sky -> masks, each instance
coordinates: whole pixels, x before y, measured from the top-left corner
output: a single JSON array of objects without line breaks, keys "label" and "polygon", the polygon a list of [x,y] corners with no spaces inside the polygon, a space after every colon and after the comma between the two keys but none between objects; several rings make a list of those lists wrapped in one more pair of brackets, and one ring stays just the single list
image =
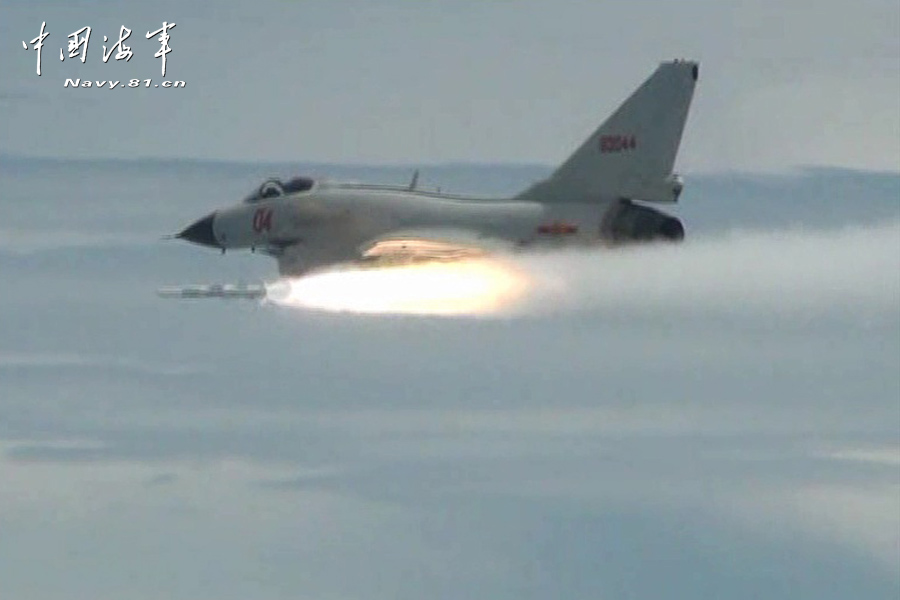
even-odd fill
[{"label": "sky", "polygon": [[[6,49],[0,56],[0,153],[66,157],[168,157],[262,161],[299,161],[378,164],[427,164],[453,161],[557,164],[663,60],[683,56],[701,61],[701,79],[679,161],[682,171],[781,171],[801,164],[900,171],[900,6],[894,0],[826,1],[812,9],[802,0],[765,0],[750,3],[703,0],[614,3],[590,2],[359,1],[235,2],[20,2],[0,2],[0,36]],[[163,81],[157,43],[144,37],[165,21],[177,24],[170,32],[166,79],[186,81],[184,89],[64,89],[65,78]],[[132,29],[133,60],[102,62],[102,35],[115,39],[122,24]],[[88,24],[94,33],[84,60],[57,57],[69,34]],[[36,74],[36,53],[21,46],[37,36],[42,22],[48,23],[40,78]]]}]

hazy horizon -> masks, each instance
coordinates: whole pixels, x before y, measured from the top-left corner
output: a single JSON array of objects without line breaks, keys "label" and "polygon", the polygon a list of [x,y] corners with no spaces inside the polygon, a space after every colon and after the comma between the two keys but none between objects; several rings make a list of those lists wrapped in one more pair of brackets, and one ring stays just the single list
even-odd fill
[{"label": "hazy horizon", "polygon": [[[302,157],[320,162],[387,163],[490,161],[556,164],[564,158],[664,60],[686,58],[700,61],[700,78],[678,163],[683,172],[718,170],[777,171],[800,163],[900,170],[900,6],[892,0],[828,1],[813,12],[801,0],[765,0],[751,5],[700,0],[613,5],[576,1],[561,4],[535,0],[512,3],[383,1],[375,4],[354,0],[287,3],[270,0],[252,6],[230,0],[218,3],[216,10],[191,2],[121,3],[116,11],[94,0],[71,5],[4,0],[0,32],[8,52],[0,53],[0,150],[40,156],[178,155],[224,159],[292,160]],[[99,81],[185,80],[185,89],[65,89],[65,78]],[[94,36],[84,61],[56,56],[70,33],[89,24]],[[131,29],[132,60],[102,62],[102,46],[111,44],[123,24]],[[173,21],[165,78],[154,53],[160,45],[143,34]],[[47,25],[41,77],[36,75],[36,52],[25,49],[45,21]]]},{"label": "hazy horizon", "polygon": [[[83,156],[77,157],[0,153],[0,160],[16,160],[40,162],[114,164],[143,163],[159,164],[180,163],[191,165],[267,167],[282,169],[297,169],[334,168],[342,170],[361,170],[374,169],[407,170],[411,176],[415,169],[493,168],[530,170],[539,175],[549,175],[559,164],[554,163],[478,160],[452,160],[429,162],[414,161],[402,162],[357,162],[323,161],[312,159],[236,159],[169,155],[125,156]],[[676,168],[675,172],[687,176],[695,175],[699,177],[732,176],[765,177],[787,177],[813,172],[842,172],[891,176],[900,174],[900,165],[897,170],[824,164],[794,164],[778,169],[745,170],[725,167],[709,170],[681,171]]]}]

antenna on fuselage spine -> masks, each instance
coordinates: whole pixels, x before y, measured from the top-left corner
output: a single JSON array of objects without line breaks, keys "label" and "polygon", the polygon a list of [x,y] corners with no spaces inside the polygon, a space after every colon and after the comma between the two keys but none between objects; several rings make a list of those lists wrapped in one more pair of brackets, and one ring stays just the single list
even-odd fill
[{"label": "antenna on fuselage spine", "polygon": [[420,170],[416,169],[413,175],[409,185],[408,188],[409,191],[415,191],[415,190],[417,186],[419,175],[419,171]]}]

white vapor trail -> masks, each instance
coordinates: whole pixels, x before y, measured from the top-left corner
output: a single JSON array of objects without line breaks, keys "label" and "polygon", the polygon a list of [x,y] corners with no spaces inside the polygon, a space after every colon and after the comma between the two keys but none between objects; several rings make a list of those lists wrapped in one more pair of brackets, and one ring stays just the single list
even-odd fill
[{"label": "white vapor trail", "polygon": [[515,263],[529,274],[533,285],[527,301],[516,309],[527,314],[564,310],[603,310],[653,312],[672,309],[693,312],[733,312],[761,311],[778,313],[857,312],[867,315],[900,312],[900,220],[882,225],[850,227],[838,230],[788,230],[768,232],[732,232],[716,237],[693,239],[679,245],[644,246],[613,250],[567,251],[519,257]]},{"label": "white vapor trail", "polygon": [[350,267],[282,281],[268,288],[272,303],[303,309],[376,314],[521,316],[583,311],[659,315],[682,313],[755,313],[799,315],[841,313],[870,317],[900,314],[900,220],[886,224],[831,230],[736,231],[715,237],[691,239],[682,244],[562,250],[518,254],[490,259],[394,268],[365,269]]}]

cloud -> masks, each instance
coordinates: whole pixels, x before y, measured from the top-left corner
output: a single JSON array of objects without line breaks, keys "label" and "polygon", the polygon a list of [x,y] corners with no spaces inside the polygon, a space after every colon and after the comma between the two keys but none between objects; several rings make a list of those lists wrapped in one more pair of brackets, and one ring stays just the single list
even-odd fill
[{"label": "cloud", "polygon": [[[180,245],[95,247],[89,233],[172,231],[172,224],[235,193],[269,165],[46,164],[30,169],[24,160],[8,165],[10,227],[53,226],[85,234],[84,244],[0,254],[4,276],[0,370],[0,594],[5,598],[104,597],[153,598],[294,597],[357,598],[896,597],[900,583],[897,550],[900,321],[897,317],[897,176],[831,171],[768,177],[722,175],[692,180],[691,198],[678,207],[692,234],[683,246],[513,257],[517,268],[549,286],[537,289],[518,314],[481,319],[277,310],[248,303],[159,301],[152,293],[158,284],[176,281],[258,279],[274,267],[257,256],[225,256]],[[471,189],[484,180],[506,192],[529,174],[447,167],[448,177]],[[178,182],[170,194],[145,203],[162,182]],[[116,193],[96,199],[96,181]],[[399,170],[383,170],[375,176],[395,180]]]}]

